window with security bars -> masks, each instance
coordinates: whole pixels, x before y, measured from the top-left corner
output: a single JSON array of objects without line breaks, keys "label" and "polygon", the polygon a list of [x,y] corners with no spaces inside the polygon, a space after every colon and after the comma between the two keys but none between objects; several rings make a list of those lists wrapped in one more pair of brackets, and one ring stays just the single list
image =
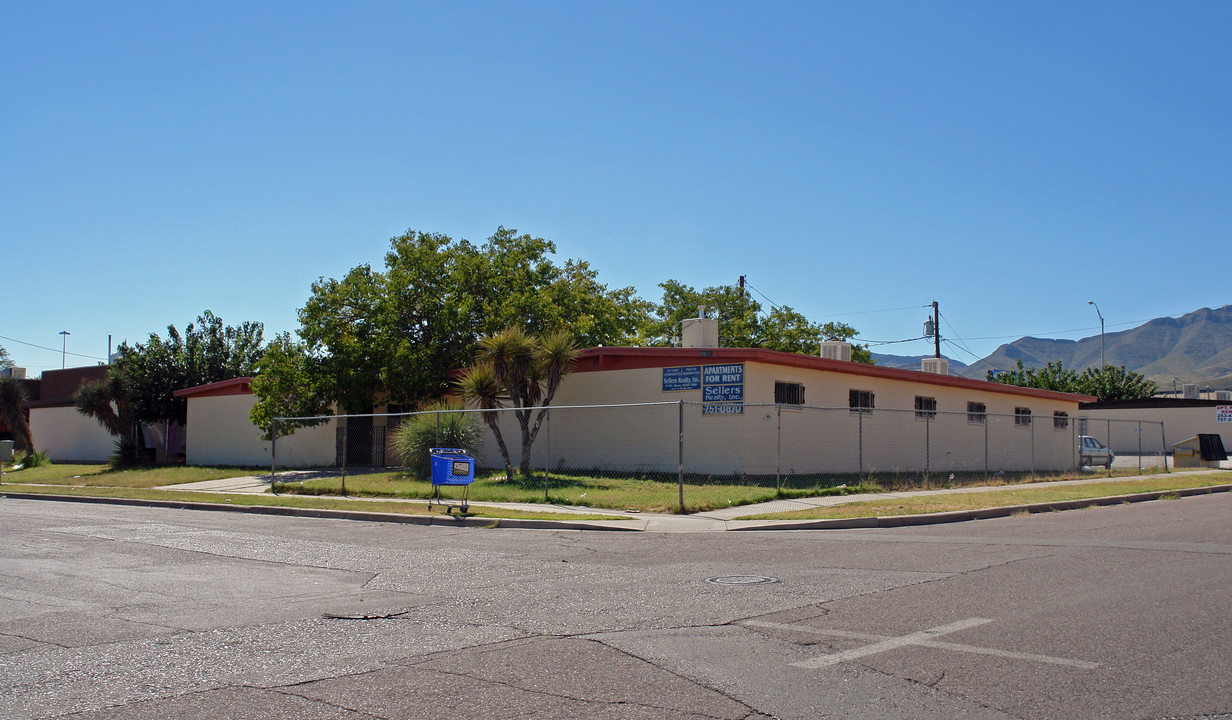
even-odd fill
[{"label": "window with security bars", "polygon": [[1069,428],[1069,417],[1067,412],[1059,411],[1054,413],[1053,418],[1054,424],[1054,428],[1058,430],[1065,430]]},{"label": "window with security bars", "polygon": [[915,416],[921,419],[935,417],[937,413],[937,402],[935,397],[915,396]]},{"label": "window with security bars", "polygon": [[986,404],[977,402],[967,402],[967,408],[968,422],[971,423],[981,424],[985,423],[986,415]]},{"label": "window with security bars", "polygon": [[774,391],[774,402],[777,404],[800,405],[804,405],[804,386],[799,383],[776,381]]},{"label": "window with security bars", "polygon": [[1031,409],[1026,407],[1015,407],[1015,426],[1030,426],[1032,421],[1032,416]]},{"label": "window with security bars", "polygon": [[852,412],[871,413],[874,408],[874,395],[871,391],[857,390],[853,389],[849,391],[849,408]]}]

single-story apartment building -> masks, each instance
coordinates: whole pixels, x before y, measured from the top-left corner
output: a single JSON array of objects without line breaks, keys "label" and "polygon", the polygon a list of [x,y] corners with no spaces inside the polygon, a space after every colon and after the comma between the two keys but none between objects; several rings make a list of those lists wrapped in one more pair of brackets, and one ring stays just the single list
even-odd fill
[{"label": "single-story apartment building", "polygon": [[[686,472],[731,475],[763,475],[831,473],[1059,470],[1076,467],[1077,409],[1089,396],[1018,387],[948,375],[944,361],[924,361],[934,372],[884,368],[843,359],[748,348],[668,348],[600,347],[580,351],[573,372],[565,377],[533,449],[532,466],[550,469],[570,469],[675,472],[683,458]],[[512,416],[501,419],[502,433],[516,465],[520,458],[519,431]],[[500,465],[499,451],[489,434],[481,453],[486,466]],[[613,407],[642,402],[639,407]]]},{"label": "single-story apartment building", "polygon": [[77,412],[73,395],[82,384],[103,380],[109,368],[103,364],[58,370],[44,370],[39,380],[38,400],[29,402],[29,422],[32,437],[36,448],[47,453],[53,462],[102,462],[108,460],[115,451],[115,438],[94,419]]},{"label": "single-story apartment building", "polygon": [[[1100,438],[1118,454],[1137,454],[1140,440],[1153,448],[1164,442],[1169,450],[1175,444],[1201,434],[1220,434],[1225,447],[1232,448],[1232,402],[1221,400],[1154,397],[1145,399],[1082,403],[1078,413],[1084,417],[1087,433]],[[1139,437],[1138,421],[1163,424],[1163,437]],[[1158,426],[1153,426],[1149,431],[1158,435]]]},{"label": "single-story apartment building", "polygon": [[[272,461],[270,441],[263,439],[264,432],[250,421],[249,414],[257,399],[251,389],[251,377],[242,377],[179,390],[173,395],[187,400],[185,463],[189,465],[228,465],[269,467]],[[331,424],[302,429],[278,439],[276,445],[277,458],[279,467],[331,466],[335,463],[335,430]]]}]

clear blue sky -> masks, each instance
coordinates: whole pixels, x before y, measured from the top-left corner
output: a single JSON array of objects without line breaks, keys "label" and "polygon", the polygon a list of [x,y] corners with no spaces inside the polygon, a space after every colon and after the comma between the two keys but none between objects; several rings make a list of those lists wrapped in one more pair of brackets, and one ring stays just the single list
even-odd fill
[{"label": "clear blue sky", "polygon": [[[659,283],[671,277],[699,287],[735,283],[740,275],[765,296],[819,321],[844,320],[872,341],[919,337],[930,301],[941,302],[942,332],[981,356],[1022,335],[1076,338],[1098,334],[1095,299],[1112,332],[1154,317],[1232,303],[1228,280],[1232,264],[1232,2],[719,2],[513,3],[297,2],[11,2],[0,5],[0,253],[3,262],[0,343],[33,374],[61,365],[61,330],[68,331],[69,366],[105,357],[108,339],[138,341],[211,309],[229,323],[263,321],[268,335],[295,328],[312,280],[382,260],[389,238],[411,228],[481,241],[501,225],[554,240],[561,256],[588,260],[609,287],[633,285],[646,299],[659,300]],[[905,355],[931,352],[931,342],[875,347]],[[969,363],[973,356],[946,346],[946,354]]]}]

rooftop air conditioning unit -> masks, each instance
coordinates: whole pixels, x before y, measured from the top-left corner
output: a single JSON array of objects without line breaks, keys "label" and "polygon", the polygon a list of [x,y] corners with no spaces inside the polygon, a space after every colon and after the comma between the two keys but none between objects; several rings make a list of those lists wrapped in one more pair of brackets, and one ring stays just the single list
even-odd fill
[{"label": "rooftop air conditioning unit", "polygon": [[922,372],[943,375],[948,375],[948,358],[922,358]]},{"label": "rooftop air conditioning unit", "polygon": [[1227,402],[1232,402],[1232,391],[1226,390],[1221,390],[1219,391],[1215,391],[1214,396],[1215,401]]},{"label": "rooftop air conditioning unit", "polygon": [[821,343],[820,348],[820,357],[827,359],[851,362],[851,357],[852,347],[850,343],[838,341],[826,341]]},{"label": "rooftop air conditioning unit", "polygon": [[700,317],[686,319],[681,322],[681,348],[717,348],[719,344],[718,339],[718,319]]},{"label": "rooftop air conditioning unit", "polygon": [[1198,384],[1184,384],[1182,387],[1182,395],[1183,399],[1199,399]]}]

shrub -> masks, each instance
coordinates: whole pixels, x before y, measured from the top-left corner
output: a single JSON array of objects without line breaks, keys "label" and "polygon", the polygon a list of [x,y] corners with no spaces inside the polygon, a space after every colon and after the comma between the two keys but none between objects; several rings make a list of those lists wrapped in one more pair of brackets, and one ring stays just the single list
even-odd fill
[{"label": "shrub", "polygon": [[426,408],[427,412],[407,417],[394,432],[392,445],[405,464],[420,478],[429,479],[431,471],[430,449],[438,447],[465,449],[473,457],[479,458],[478,449],[483,433],[481,422],[476,414],[459,412],[460,406],[447,403],[439,403]]},{"label": "shrub", "polygon": [[53,464],[47,452],[43,451],[29,451],[24,457],[22,463],[26,468],[43,466]]},{"label": "shrub", "polygon": [[114,441],[114,450],[109,459],[109,465],[114,469],[133,467],[140,464],[141,448],[134,437],[125,435]]}]

